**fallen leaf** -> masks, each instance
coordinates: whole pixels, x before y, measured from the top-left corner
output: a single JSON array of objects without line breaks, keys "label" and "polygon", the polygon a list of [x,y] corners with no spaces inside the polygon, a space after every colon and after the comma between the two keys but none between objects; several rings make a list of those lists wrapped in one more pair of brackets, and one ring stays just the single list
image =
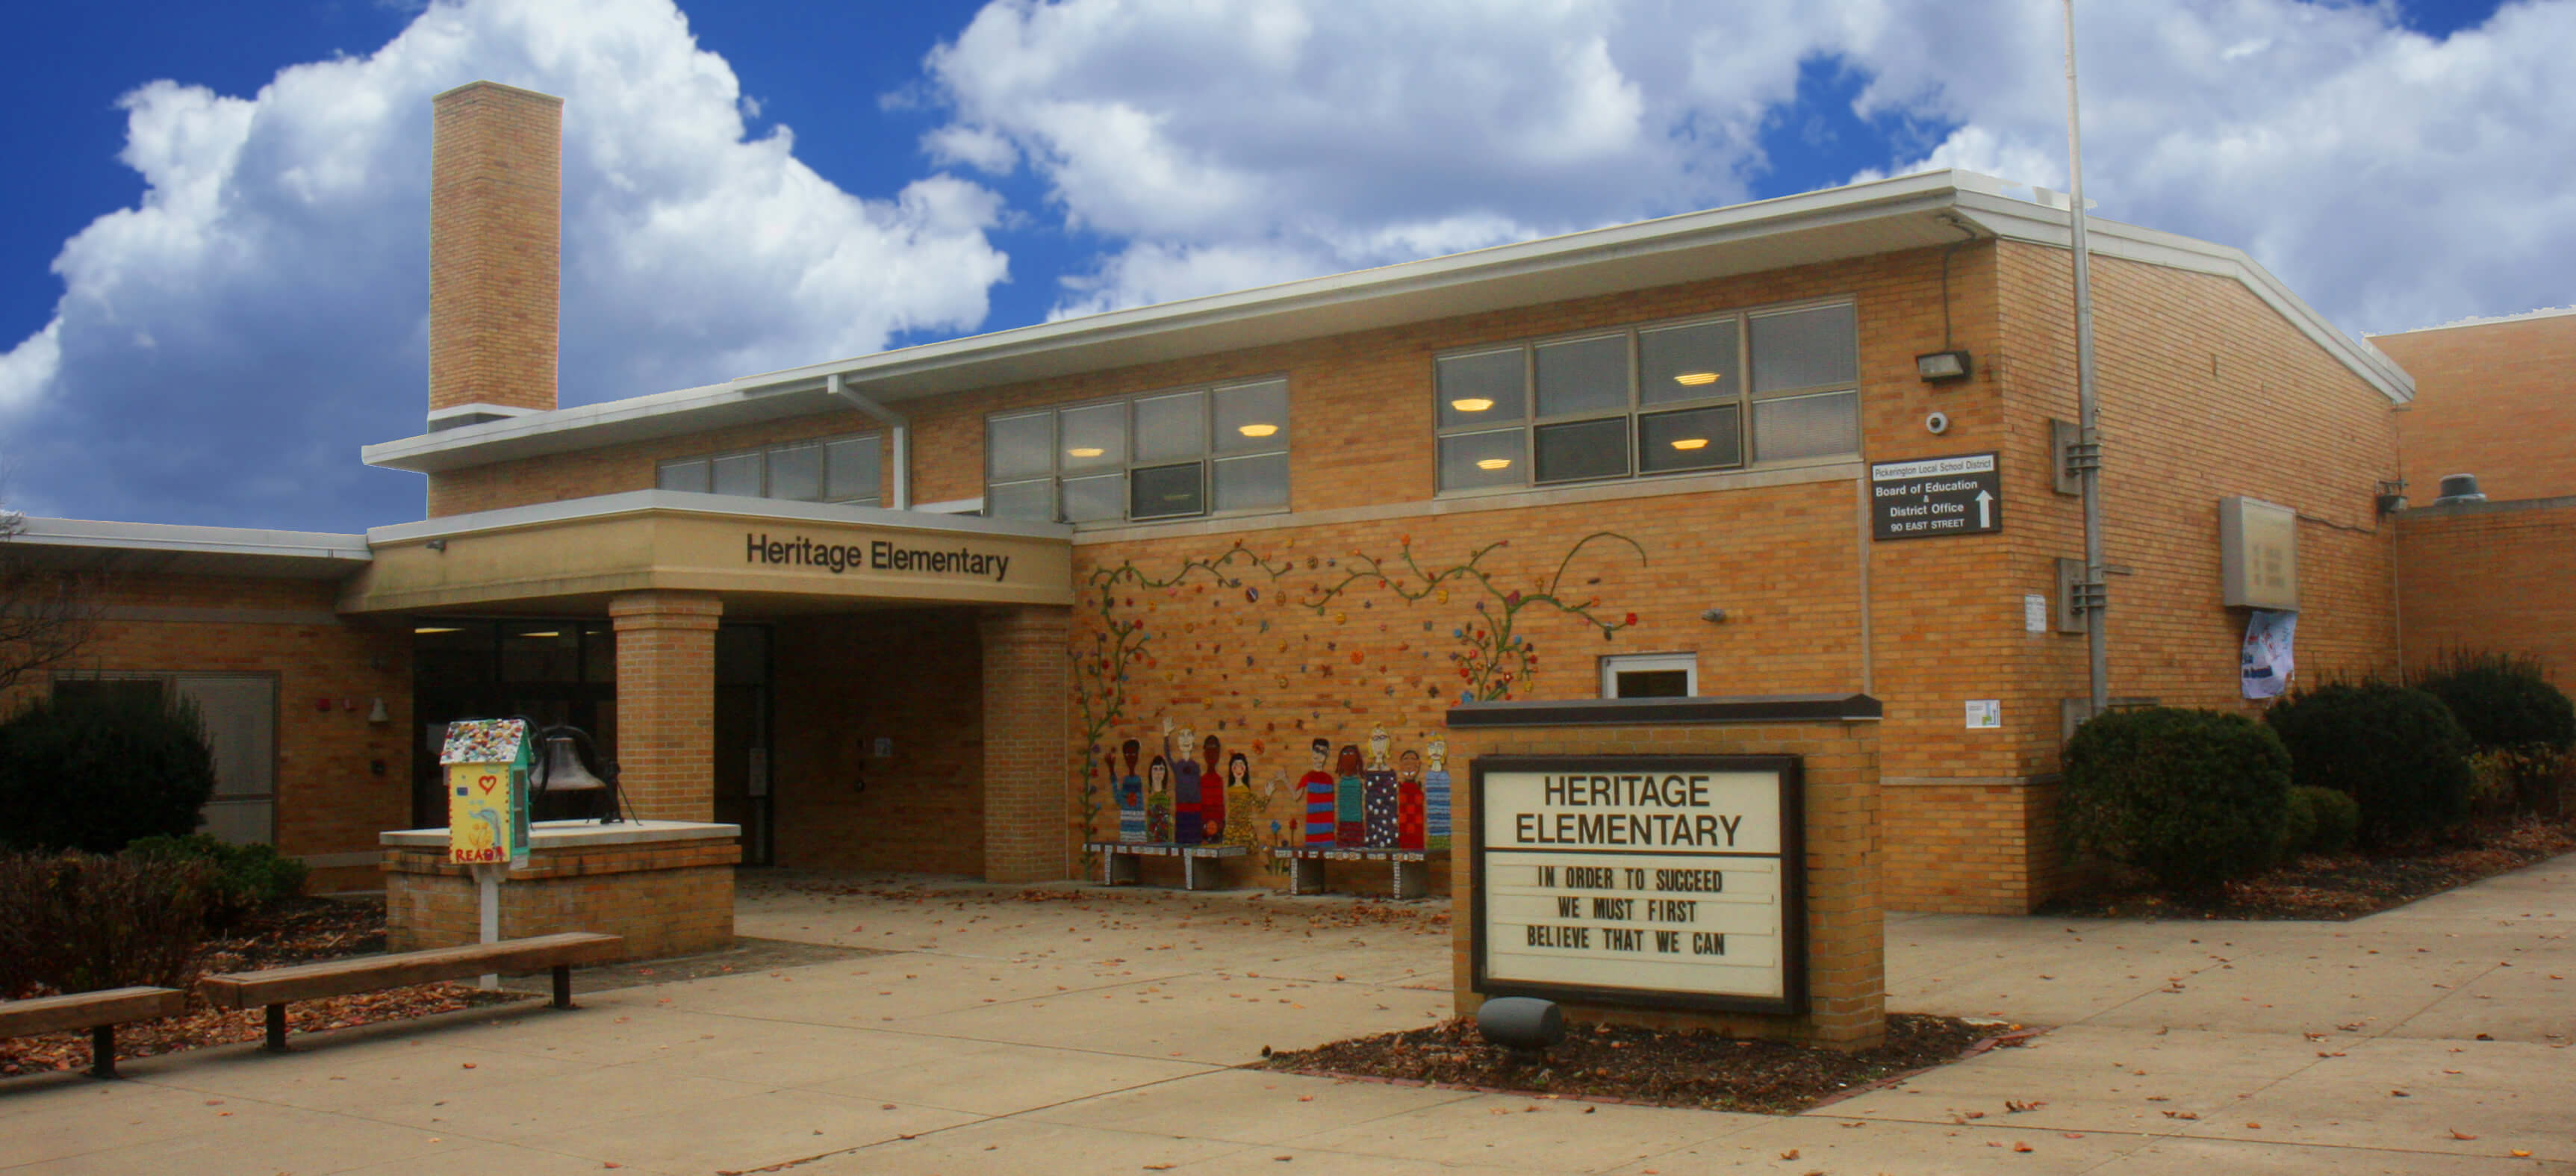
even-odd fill
[{"label": "fallen leaf", "polygon": [[2014,1142],[2012,1150],[2019,1153],[2029,1153],[2035,1150],[2027,1142]]},{"label": "fallen leaf", "polygon": [[2449,1133],[2452,1138],[2456,1140],[2475,1140],[2478,1136],[2453,1129]]},{"label": "fallen leaf", "polygon": [[1782,1160],[1795,1160],[1801,1157],[1798,1149],[1793,1148],[1779,1154]]}]

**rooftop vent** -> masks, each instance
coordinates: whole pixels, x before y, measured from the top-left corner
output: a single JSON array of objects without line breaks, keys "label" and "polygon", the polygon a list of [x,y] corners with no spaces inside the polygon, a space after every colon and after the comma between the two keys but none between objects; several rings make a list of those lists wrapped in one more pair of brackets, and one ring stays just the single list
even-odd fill
[{"label": "rooftop vent", "polygon": [[2487,496],[2481,492],[2475,474],[2464,474],[2445,475],[2440,479],[2439,494],[2435,501],[2435,505],[2465,502],[2482,502],[2487,500]]}]

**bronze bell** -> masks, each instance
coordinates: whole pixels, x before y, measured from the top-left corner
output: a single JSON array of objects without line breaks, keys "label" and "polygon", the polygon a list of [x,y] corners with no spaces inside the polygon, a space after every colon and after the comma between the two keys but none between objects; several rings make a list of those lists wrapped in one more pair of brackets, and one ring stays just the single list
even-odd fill
[{"label": "bronze bell", "polygon": [[546,759],[541,779],[542,791],[549,793],[598,790],[607,786],[585,768],[576,749],[574,739],[569,735],[559,734],[546,739]]}]

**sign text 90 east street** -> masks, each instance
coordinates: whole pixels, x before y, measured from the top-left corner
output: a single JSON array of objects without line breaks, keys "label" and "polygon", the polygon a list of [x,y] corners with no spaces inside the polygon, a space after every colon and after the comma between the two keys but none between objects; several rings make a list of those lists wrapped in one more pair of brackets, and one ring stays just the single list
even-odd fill
[{"label": "sign text 90 east street", "polygon": [[1871,465],[1871,513],[1875,540],[1955,536],[2001,531],[2001,492],[1996,453],[1989,453],[1877,463]]}]

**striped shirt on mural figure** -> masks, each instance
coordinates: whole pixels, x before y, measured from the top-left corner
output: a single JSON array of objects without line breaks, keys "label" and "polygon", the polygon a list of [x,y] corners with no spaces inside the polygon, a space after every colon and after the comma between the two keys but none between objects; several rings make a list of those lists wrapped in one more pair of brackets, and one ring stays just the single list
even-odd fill
[{"label": "striped shirt on mural figure", "polygon": [[1451,777],[1445,766],[1447,751],[1445,739],[1434,739],[1427,746],[1428,769],[1423,776],[1425,823],[1425,849],[1435,851],[1448,850],[1451,846]]},{"label": "striped shirt on mural figure", "polygon": [[1200,767],[1194,757],[1197,752],[1191,728],[1177,727],[1167,717],[1162,724],[1166,754],[1172,776],[1174,823],[1173,841],[1186,846],[1204,842],[1202,776]]},{"label": "striped shirt on mural figure", "polygon": [[1311,847],[1329,847],[1336,843],[1336,780],[1327,769],[1331,754],[1331,745],[1327,739],[1318,736],[1310,742],[1311,769],[1300,778],[1299,786],[1306,803],[1305,844]]},{"label": "striped shirt on mural figure", "polygon": [[1389,765],[1388,756],[1391,739],[1381,724],[1373,728],[1369,738],[1368,762],[1363,775],[1364,845],[1370,848],[1393,848],[1396,843],[1399,821],[1399,799],[1396,775]]},{"label": "striped shirt on mural figure", "polygon": [[1356,848],[1366,845],[1365,788],[1361,755],[1356,745],[1343,745],[1336,758],[1337,779],[1335,785],[1336,844],[1345,848]]},{"label": "striped shirt on mural figure", "polygon": [[1120,748],[1120,755],[1125,769],[1116,786],[1119,838],[1122,843],[1143,843],[1149,841],[1144,782],[1138,771],[1141,743],[1133,738],[1124,741]]}]

